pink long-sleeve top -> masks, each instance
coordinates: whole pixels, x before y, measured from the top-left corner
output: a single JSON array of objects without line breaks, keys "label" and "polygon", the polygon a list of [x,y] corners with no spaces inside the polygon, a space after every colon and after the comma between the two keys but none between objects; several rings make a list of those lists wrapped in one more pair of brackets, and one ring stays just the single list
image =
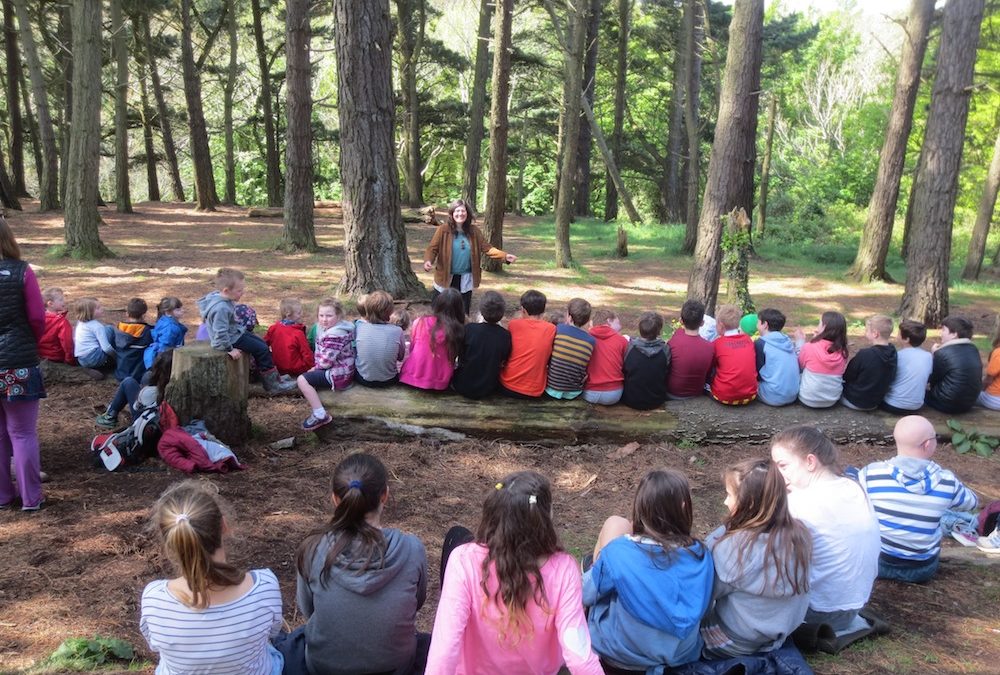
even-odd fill
[{"label": "pink long-sleeve top", "polygon": [[832,343],[830,340],[823,339],[815,342],[805,342],[799,351],[798,358],[800,369],[808,370],[818,374],[843,376],[847,366],[847,359],[842,352],[836,351],[832,353],[828,351]]},{"label": "pink long-sleeve top", "polygon": [[447,389],[454,371],[454,359],[449,357],[445,331],[439,330],[432,344],[431,333],[438,320],[433,315],[417,318],[411,329],[411,349],[410,354],[403,364],[400,373],[399,381],[414,387],[431,390],[443,390]]},{"label": "pink long-sleeve top", "polygon": [[[435,621],[426,671],[427,675],[483,675],[501,673],[532,675],[555,675],[565,663],[572,675],[602,675],[604,671],[592,647],[582,604],[582,583],[578,563],[567,553],[558,553],[550,557],[541,567],[547,609],[540,607],[532,599],[525,610],[533,631],[514,643],[503,640],[498,631],[502,613],[495,603],[488,601],[481,587],[482,564],[487,555],[487,547],[474,543],[458,546],[449,558]],[[495,569],[492,565],[487,586],[493,594],[498,586]]]}]

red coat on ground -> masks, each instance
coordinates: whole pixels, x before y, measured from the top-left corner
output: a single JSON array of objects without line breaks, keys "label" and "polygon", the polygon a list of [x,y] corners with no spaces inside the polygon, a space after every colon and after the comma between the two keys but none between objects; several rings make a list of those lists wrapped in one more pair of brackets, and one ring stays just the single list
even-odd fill
[{"label": "red coat on ground", "polygon": [[265,342],[270,346],[274,363],[279,372],[284,375],[297,376],[306,372],[314,367],[314,356],[306,337],[306,328],[304,324],[289,324],[282,322],[277,322],[269,327],[264,337]]},{"label": "red coat on ground", "polygon": [[59,313],[46,311],[43,333],[38,343],[38,353],[40,358],[54,362],[76,365],[74,353],[73,329],[64,312]]}]

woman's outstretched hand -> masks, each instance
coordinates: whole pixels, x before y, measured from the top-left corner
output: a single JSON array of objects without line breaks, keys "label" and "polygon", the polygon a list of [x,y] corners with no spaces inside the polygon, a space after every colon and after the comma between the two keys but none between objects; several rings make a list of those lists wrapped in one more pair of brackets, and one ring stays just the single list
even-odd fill
[{"label": "woman's outstretched hand", "polygon": [[505,256],[505,261],[507,264],[511,264],[517,261],[517,256],[513,254],[507,254]]},{"label": "woman's outstretched hand", "polygon": [[433,268],[433,263],[430,261],[424,261],[423,265],[424,269],[426,272],[430,272]]}]

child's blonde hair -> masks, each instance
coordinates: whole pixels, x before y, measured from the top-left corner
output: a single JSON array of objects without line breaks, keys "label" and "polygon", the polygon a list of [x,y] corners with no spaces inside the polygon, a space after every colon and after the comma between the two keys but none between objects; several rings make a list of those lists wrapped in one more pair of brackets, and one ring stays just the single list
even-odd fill
[{"label": "child's blonde hair", "polygon": [[77,299],[73,306],[73,312],[74,318],[78,321],[86,322],[94,319],[94,315],[100,303],[96,298],[90,297],[84,297]]},{"label": "child's blonde hair", "polygon": [[376,290],[370,294],[359,299],[359,309],[363,298],[365,312],[364,316],[370,323],[380,324],[389,323],[393,312],[393,297],[387,292],[383,290]]},{"label": "child's blonde hair", "polygon": [[[732,304],[725,304],[718,307],[715,318],[717,323],[723,326],[725,330],[732,330],[739,327],[742,314],[739,308]],[[724,332],[721,328],[718,331],[720,335]]]},{"label": "child's blonde hair", "polygon": [[296,298],[285,298],[280,301],[279,308],[281,319],[288,319],[296,315],[301,315],[302,309],[302,304],[300,300]]},{"label": "child's blonde hair", "polygon": [[879,315],[870,316],[866,322],[866,326],[877,332],[880,338],[887,339],[891,337],[893,329],[893,322],[891,318],[885,315]]},{"label": "child's blonde hair", "polygon": [[369,309],[368,308],[368,304],[370,297],[368,294],[361,294],[356,301],[356,311],[361,319],[368,320]]},{"label": "child's blonde hair", "polygon": [[62,289],[58,287],[51,287],[43,290],[42,295],[45,306],[52,302],[55,302],[57,298],[64,297],[64,293]]},{"label": "child's blonde hair", "polygon": [[244,281],[245,277],[244,273],[234,268],[221,268],[217,271],[214,283],[217,290],[225,290],[233,288],[239,281]]}]

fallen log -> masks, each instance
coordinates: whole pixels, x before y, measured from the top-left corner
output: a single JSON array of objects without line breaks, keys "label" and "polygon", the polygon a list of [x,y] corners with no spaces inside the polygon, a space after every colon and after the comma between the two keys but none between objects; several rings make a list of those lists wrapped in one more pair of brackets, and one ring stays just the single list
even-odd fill
[{"label": "fallen log", "polygon": [[42,359],[39,363],[45,385],[84,383],[104,379],[104,374],[99,371],[62,363],[58,363]]},{"label": "fallen log", "polygon": [[[883,412],[858,412],[839,405],[827,410],[810,409],[796,404],[777,409],[757,402],[745,407],[726,407],[708,398],[668,402],[663,408],[642,412],[622,406],[594,406],[580,400],[558,401],[549,399],[519,400],[496,396],[477,402],[446,392],[432,393],[401,386],[379,390],[356,385],[345,391],[321,392],[321,398],[336,421],[324,431],[337,436],[341,419],[351,423],[351,435],[384,435],[395,428],[398,435],[425,434],[449,439],[456,434],[481,438],[518,440],[550,445],[566,445],[606,442],[649,442],[707,444],[766,443],[776,431],[798,424],[816,425],[838,443],[889,444],[897,417]],[[964,427],[1000,436],[1000,415],[980,408],[959,417]],[[952,433],[945,423],[951,417],[926,408],[920,412],[932,421],[940,437],[950,439]]]},{"label": "fallen log", "polygon": [[[247,210],[246,216],[249,218],[283,218],[284,212],[281,207],[252,207]],[[342,218],[342,210],[338,207],[332,208],[314,208],[314,216],[318,218]]]}]

